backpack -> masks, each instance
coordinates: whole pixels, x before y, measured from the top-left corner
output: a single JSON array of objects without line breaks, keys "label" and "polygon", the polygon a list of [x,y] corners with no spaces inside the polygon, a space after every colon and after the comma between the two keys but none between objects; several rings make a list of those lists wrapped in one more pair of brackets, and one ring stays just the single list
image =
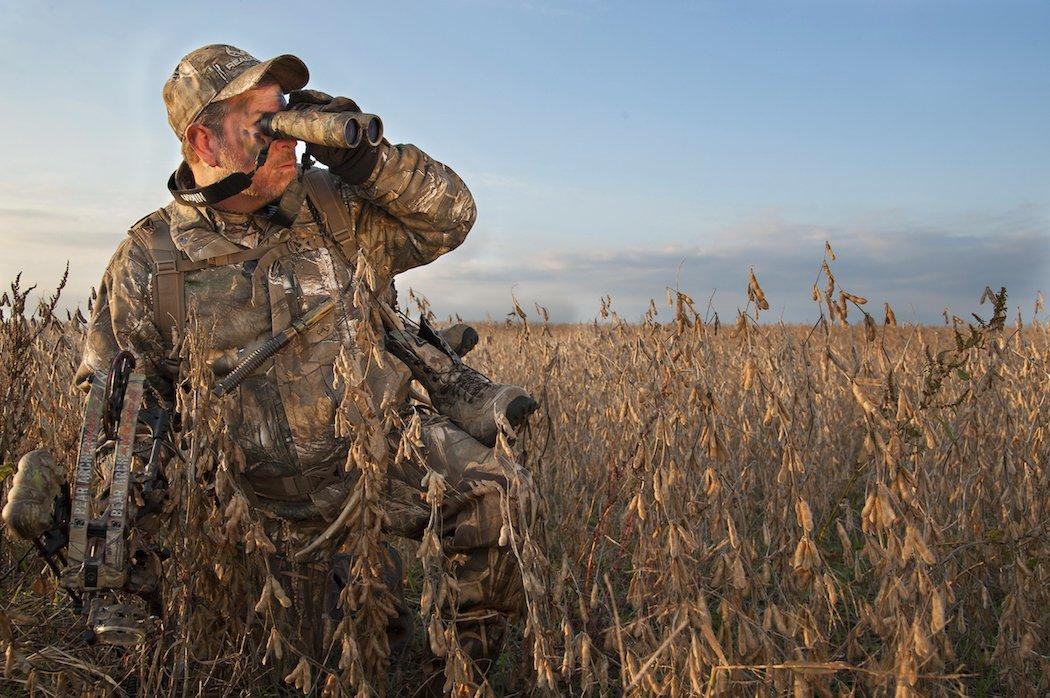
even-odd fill
[{"label": "backpack", "polygon": [[[176,247],[171,236],[167,212],[162,208],[147,217],[128,232],[145,248],[153,268],[151,292],[154,304],[154,322],[165,342],[171,342],[174,330],[182,331],[187,319],[187,308],[184,286],[184,274],[210,267],[231,265],[259,259],[267,255],[279,255],[292,250],[287,243],[264,246],[194,262]],[[323,226],[345,253],[352,236],[352,223],[337,184],[327,170],[312,167],[304,172],[303,179],[307,196],[321,216]],[[142,225],[148,221],[152,225]]]}]

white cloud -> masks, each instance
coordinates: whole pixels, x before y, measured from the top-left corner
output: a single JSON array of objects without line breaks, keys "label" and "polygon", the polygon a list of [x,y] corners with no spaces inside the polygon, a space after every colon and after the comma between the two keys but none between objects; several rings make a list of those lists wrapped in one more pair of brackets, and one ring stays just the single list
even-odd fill
[{"label": "white cloud", "polygon": [[984,213],[959,216],[936,225],[918,223],[900,215],[880,215],[858,226],[810,225],[766,218],[727,230],[714,242],[701,245],[667,245],[651,248],[638,245],[591,250],[571,248],[512,252],[497,258],[471,256],[468,246],[429,266],[405,274],[398,284],[426,293],[439,315],[457,313],[464,317],[503,316],[511,307],[511,290],[526,308],[536,303],[549,307],[555,320],[586,320],[596,316],[600,297],[610,293],[622,316],[635,320],[646,310],[650,298],[662,299],[668,286],[679,287],[699,301],[715,291],[714,307],[724,319],[745,303],[748,270],[753,266],[772,307],[766,318],[805,322],[817,316],[809,294],[822,260],[825,240],[830,241],[839,258],[831,264],[842,287],[869,298],[874,309],[889,301],[902,321],[937,322],[946,305],[964,315],[974,308],[984,286],[1007,286],[1014,304],[1027,307],[1045,278],[1050,254],[1050,231],[1045,214],[1037,208],[1019,208],[999,214]]}]

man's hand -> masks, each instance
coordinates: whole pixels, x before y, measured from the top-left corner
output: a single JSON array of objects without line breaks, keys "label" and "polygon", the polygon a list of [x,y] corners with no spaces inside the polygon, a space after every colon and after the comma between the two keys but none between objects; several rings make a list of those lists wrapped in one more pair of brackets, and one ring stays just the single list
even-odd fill
[{"label": "man's hand", "polygon": [[[306,153],[328,167],[335,174],[349,184],[363,184],[374,170],[381,151],[388,145],[385,140],[379,146],[371,146],[364,141],[354,149],[344,149],[306,143]],[[300,90],[289,93],[288,110],[332,112],[362,112],[355,101],[346,97],[333,97],[317,90]]]}]

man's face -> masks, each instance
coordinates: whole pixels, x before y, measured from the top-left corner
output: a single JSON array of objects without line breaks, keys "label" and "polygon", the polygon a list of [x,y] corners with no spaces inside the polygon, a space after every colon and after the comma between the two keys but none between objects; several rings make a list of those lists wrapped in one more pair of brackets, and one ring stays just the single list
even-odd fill
[{"label": "man's face", "polygon": [[275,139],[264,134],[259,127],[259,120],[263,114],[284,110],[286,106],[286,100],[279,86],[273,84],[252,89],[233,99],[230,110],[223,123],[223,131],[219,156],[219,167],[225,171],[224,175],[239,171],[250,172],[254,167],[259,152],[268,145],[269,150],[266,162],[254,175],[251,186],[243,194],[266,202],[280,196],[296,175],[295,139]]}]

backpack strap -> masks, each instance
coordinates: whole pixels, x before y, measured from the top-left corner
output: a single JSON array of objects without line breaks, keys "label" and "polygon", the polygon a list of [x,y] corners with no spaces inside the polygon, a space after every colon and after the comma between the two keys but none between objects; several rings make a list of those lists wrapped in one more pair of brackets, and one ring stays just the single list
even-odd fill
[{"label": "backpack strap", "polygon": [[[276,258],[312,246],[298,241],[262,246],[195,262],[176,247],[170,233],[170,224],[167,210],[161,208],[141,220],[132,227],[129,233],[145,250],[153,268],[151,289],[154,307],[154,322],[166,346],[171,346],[174,331],[182,332],[187,320],[184,274],[206,268],[239,264],[247,261],[261,260],[253,277],[253,295],[259,282],[257,274]],[[351,219],[335,178],[324,169],[312,168],[303,175],[308,196],[323,218],[324,225],[343,251],[353,242],[353,231]]]},{"label": "backpack strap", "polygon": [[[343,263],[352,272],[355,268],[352,262],[359,252],[353,233],[353,226],[349,211],[335,178],[327,169],[311,168],[305,171],[303,178],[308,198],[322,218],[324,227],[337,243],[336,249]],[[397,307],[397,292],[392,278],[388,287],[382,291],[382,300],[392,307]]]},{"label": "backpack strap", "polygon": [[184,285],[184,274],[208,268],[240,264],[248,261],[261,260],[253,276],[253,299],[260,274],[276,259],[287,254],[313,247],[308,242],[290,241],[273,245],[266,245],[196,261],[190,260],[188,256],[176,247],[171,236],[167,212],[161,208],[135,225],[129,232],[145,250],[152,265],[152,295],[154,307],[154,322],[166,345],[170,345],[174,330],[183,331],[187,318],[187,308]]},{"label": "backpack strap", "polygon": [[186,305],[183,274],[195,266],[175,245],[170,233],[167,212],[162,207],[128,231],[145,250],[153,266],[152,293],[154,308],[154,322],[166,345],[171,342],[174,330],[181,331],[186,321]]},{"label": "backpack strap", "polygon": [[[353,228],[350,214],[334,176],[324,169],[318,168],[310,168],[304,174],[303,180],[305,184],[308,197],[321,214],[325,228],[336,241],[343,252],[347,253],[353,237]],[[353,255],[347,254],[351,258],[357,254],[355,249]]]}]

